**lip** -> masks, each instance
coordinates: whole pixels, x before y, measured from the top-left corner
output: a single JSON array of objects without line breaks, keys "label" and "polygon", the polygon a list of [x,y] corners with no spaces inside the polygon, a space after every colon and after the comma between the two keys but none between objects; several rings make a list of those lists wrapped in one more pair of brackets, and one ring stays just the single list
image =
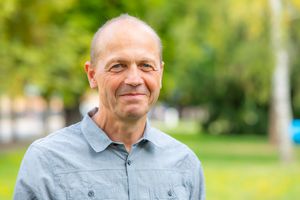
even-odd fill
[{"label": "lip", "polygon": [[134,101],[134,102],[142,100],[144,98],[145,94],[137,93],[126,93],[128,94],[124,94],[120,95],[120,98],[124,99],[126,101]]},{"label": "lip", "polygon": [[146,94],[138,93],[128,93],[120,95],[121,96],[142,96]]}]

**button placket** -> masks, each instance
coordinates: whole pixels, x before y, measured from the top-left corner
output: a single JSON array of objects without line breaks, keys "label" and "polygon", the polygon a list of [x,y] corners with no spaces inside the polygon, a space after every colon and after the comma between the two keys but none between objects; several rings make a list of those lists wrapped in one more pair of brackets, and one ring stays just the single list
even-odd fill
[{"label": "button placket", "polygon": [[128,191],[129,199],[135,199],[136,192],[135,191],[135,178],[134,168],[135,168],[133,164],[132,155],[134,151],[134,147],[131,152],[128,155],[125,161],[125,166],[127,175],[128,187]]}]

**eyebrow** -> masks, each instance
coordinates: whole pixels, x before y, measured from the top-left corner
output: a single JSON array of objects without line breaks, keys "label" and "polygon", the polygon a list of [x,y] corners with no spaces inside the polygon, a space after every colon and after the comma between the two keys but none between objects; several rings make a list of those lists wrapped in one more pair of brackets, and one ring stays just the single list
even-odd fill
[{"label": "eyebrow", "polygon": [[[117,57],[113,58],[109,59],[109,60],[106,65],[105,68],[108,68],[110,64],[115,62],[118,63],[127,63],[131,61],[129,60],[128,62],[128,59],[121,57]],[[140,60],[139,58],[137,62],[150,62],[154,64],[156,64],[155,59],[148,57],[142,57]]]},{"label": "eyebrow", "polygon": [[117,57],[115,58],[111,58],[107,63],[105,66],[105,69],[109,68],[110,64],[115,63],[113,62],[120,63],[125,63],[123,62],[127,63],[127,61],[126,60],[122,58]]},{"label": "eyebrow", "polygon": [[139,60],[139,62],[143,62],[147,61],[148,62],[156,63],[155,60],[155,59],[147,57],[141,57],[143,58]]}]

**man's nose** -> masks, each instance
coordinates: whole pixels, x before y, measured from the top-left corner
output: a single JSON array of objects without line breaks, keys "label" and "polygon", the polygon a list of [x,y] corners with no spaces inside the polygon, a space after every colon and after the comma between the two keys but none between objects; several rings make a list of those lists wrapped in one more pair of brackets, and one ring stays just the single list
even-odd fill
[{"label": "man's nose", "polygon": [[129,85],[133,86],[137,86],[143,83],[143,80],[141,76],[140,71],[137,65],[133,64],[135,65],[131,65],[128,71],[124,82]]}]

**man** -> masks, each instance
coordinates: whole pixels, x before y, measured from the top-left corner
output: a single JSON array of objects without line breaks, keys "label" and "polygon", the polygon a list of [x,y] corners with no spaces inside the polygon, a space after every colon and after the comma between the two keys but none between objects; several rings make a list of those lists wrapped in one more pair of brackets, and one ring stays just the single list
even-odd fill
[{"label": "man", "polygon": [[161,84],[163,69],[161,42],[154,30],[144,22],[128,15],[122,15],[107,22],[96,33],[92,42],[91,53],[91,62],[86,62],[85,68],[91,88],[97,88],[99,93],[99,106],[88,113],[81,122],[61,130],[35,142],[30,146],[23,160],[16,183],[14,199],[18,200],[33,199],[47,200],[52,199],[99,199],[140,200],[157,199],[200,200],[205,199],[204,184],[202,169],[200,162],[192,151],[187,147],[169,136],[150,126],[147,120],[147,114],[158,98]]}]

